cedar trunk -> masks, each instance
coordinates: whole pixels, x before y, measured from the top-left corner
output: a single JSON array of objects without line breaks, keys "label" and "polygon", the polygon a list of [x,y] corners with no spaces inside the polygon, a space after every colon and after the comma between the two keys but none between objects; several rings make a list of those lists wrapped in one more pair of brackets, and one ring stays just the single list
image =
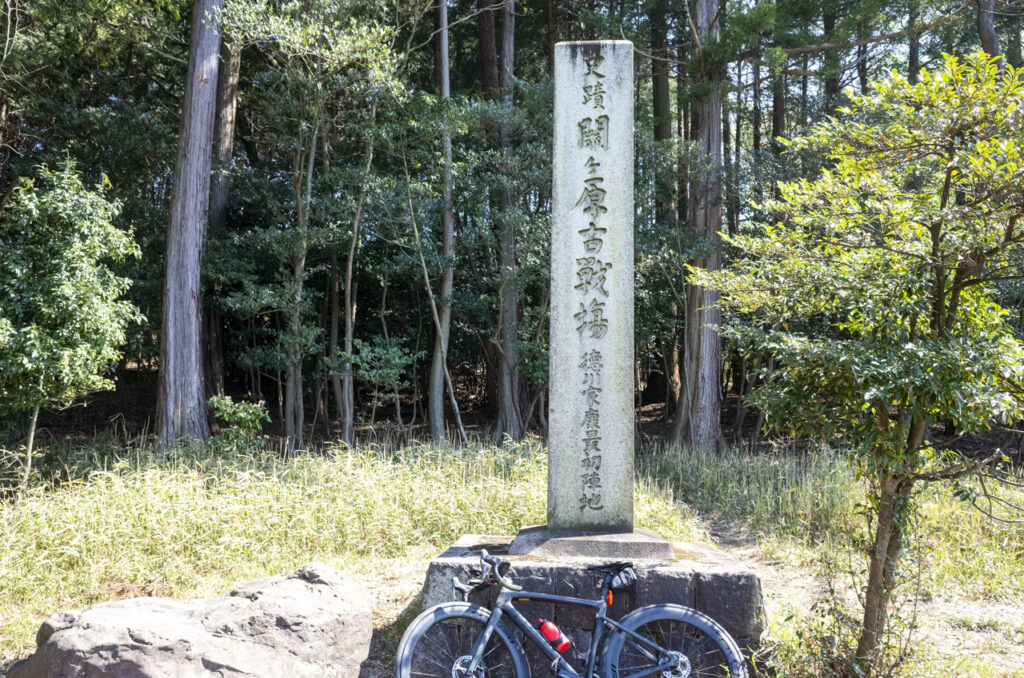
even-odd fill
[{"label": "cedar trunk", "polygon": [[[219,71],[216,99],[216,109],[213,154],[213,173],[211,180],[208,236],[215,239],[220,236],[225,226],[230,184],[229,172],[233,153],[233,144],[241,55],[240,47],[232,47],[223,42],[220,51],[221,64]],[[215,301],[207,310],[206,327],[207,333],[206,344],[208,360],[207,389],[210,394],[224,395],[224,376],[223,323],[220,310]],[[219,284],[213,290],[219,295]]]},{"label": "cedar trunk", "polygon": [[987,54],[991,57],[997,57],[1001,56],[1001,51],[998,36],[996,32],[994,24],[995,0],[978,0],[977,28],[979,35],[982,47]]},{"label": "cedar trunk", "polygon": [[205,440],[209,435],[203,374],[200,269],[206,213],[209,201],[211,158],[219,64],[218,54],[220,42],[217,26],[209,20],[222,5],[222,0],[196,0],[193,11],[190,57],[183,104],[182,124],[175,167],[167,245],[157,409],[157,425],[161,454],[167,445],[181,438]]},{"label": "cedar trunk", "polygon": [[[674,429],[674,443],[717,451],[720,443],[720,339],[717,329],[721,314],[716,307],[719,293],[687,282],[685,294],[686,308],[683,403],[677,414]],[[721,269],[722,190],[721,185],[722,149],[722,124],[721,73],[707,72],[703,75],[711,86],[707,96],[693,105],[694,137],[709,168],[693,179],[689,207],[689,225],[705,243],[705,254],[692,260],[693,265],[713,271]],[[715,0],[697,0],[694,16],[698,34],[705,49],[719,38],[719,5]]]},{"label": "cedar trunk", "polygon": [[[918,32],[912,31],[909,36],[908,53],[908,83],[917,85],[921,68],[920,59],[920,46]],[[919,19],[919,10],[917,2],[913,0],[909,4],[908,21],[908,29],[912,29],[916,27]]]},{"label": "cedar trunk", "polygon": [[[515,221],[506,217],[513,203],[508,189],[503,188],[498,191],[498,202],[500,239],[499,260],[501,280],[500,296],[499,331],[500,347],[498,365],[497,420],[495,428],[495,438],[498,443],[506,436],[518,441],[523,437],[523,425],[519,400],[518,315],[518,286],[515,256]],[[502,9],[502,44],[500,82],[503,107],[510,113],[513,105],[512,75],[514,66],[514,0],[505,0]],[[507,126],[503,124],[499,128],[499,142],[503,159],[508,163],[511,152],[509,144]]]},{"label": "cedar trunk", "polygon": [[[428,406],[431,435],[438,442],[446,439],[444,411],[444,391],[447,371],[446,358],[450,332],[451,316],[450,302],[453,290],[454,232],[454,218],[452,204],[451,135],[445,110],[442,133],[443,155],[442,184],[443,198],[442,221],[443,256],[444,260],[440,292],[440,303],[437,308],[437,326],[429,382]],[[442,104],[446,107],[450,98],[450,86],[448,56],[448,26],[446,1],[442,0],[437,4],[438,48],[437,71],[439,76]]]},{"label": "cedar trunk", "polygon": [[[652,111],[654,119],[654,141],[659,142],[671,141],[672,136],[672,126],[673,118],[670,105],[669,56],[667,44],[667,29],[664,2],[657,2],[649,11],[650,20],[652,65]],[[666,174],[656,177],[655,204],[655,217],[659,228],[674,229],[677,225],[677,217],[674,180]]]}]

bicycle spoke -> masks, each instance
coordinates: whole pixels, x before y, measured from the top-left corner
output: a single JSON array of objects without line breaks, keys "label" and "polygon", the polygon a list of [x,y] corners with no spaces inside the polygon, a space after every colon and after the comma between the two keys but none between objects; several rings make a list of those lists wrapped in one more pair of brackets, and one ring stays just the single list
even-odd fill
[{"label": "bicycle spoke", "polygon": [[[647,640],[669,652],[680,653],[689,663],[689,675],[695,678],[718,678],[731,676],[727,660],[716,641],[701,629],[679,620],[669,619],[657,619],[641,626],[634,631]],[[666,656],[655,652],[639,640],[628,637],[624,643],[616,667],[621,675],[641,674],[665,662]],[[654,675],[673,675],[673,670],[669,669]]]},{"label": "bicycle spoke", "polygon": [[[476,642],[485,626],[480,620],[466,618],[451,618],[428,627],[420,637],[409,674],[414,678],[450,678],[457,663],[461,658],[466,665]],[[496,632],[484,648],[480,666],[486,678],[512,678],[518,674],[508,647]]]}]

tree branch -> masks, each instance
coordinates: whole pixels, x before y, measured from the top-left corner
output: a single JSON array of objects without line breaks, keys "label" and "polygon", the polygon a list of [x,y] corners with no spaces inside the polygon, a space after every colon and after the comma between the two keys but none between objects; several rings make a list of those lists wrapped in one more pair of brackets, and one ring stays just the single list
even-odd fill
[{"label": "tree branch", "polygon": [[928,23],[912,26],[899,31],[883,34],[845,43],[822,43],[815,45],[808,45],[780,50],[788,57],[834,50],[846,50],[856,47],[901,38],[930,30],[944,25],[950,22],[969,6],[965,3],[947,15],[938,18]]}]

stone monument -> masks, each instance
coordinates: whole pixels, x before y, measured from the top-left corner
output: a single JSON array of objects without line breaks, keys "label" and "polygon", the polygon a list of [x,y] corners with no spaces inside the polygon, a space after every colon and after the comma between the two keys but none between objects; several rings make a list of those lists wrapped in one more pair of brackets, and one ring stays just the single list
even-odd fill
[{"label": "stone monument", "polygon": [[633,531],[634,393],[633,292],[633,46],[629,41],[561,42],[555,46],[555,66],[551,275],[549,456],[547,526],[523,530],[511,546],[511,554],[539,553],[616,557],[671,557],[670,545],[653,534]]},{"label": "stone monument", "polygon": [[[529,590],[568,596],[592,596],[600,579],[585,566],[608,560],[635,560],[639,579],[632,589],[617,593],[609,614],[616,619],[632,608],[655,603],[672,603],[693,607],[715,618],[744,648],[756,648],[765,625],[760,583],[756,575],[706,544],[671,544],[653,533],[633,529],[634,388],[633,309],[633,48],[628,41],[558,43],[555,47],[555,97],[553,169],[548,510],[547,525],[523,529],[517,536],[465,535],[430,564],[425,579],[422,600],[423,608],[451,599],[453,575],[465,580],[472,568],[478,566],[480,549],[509,556],[511,577]],[[528,602],[520,609],[529,618],[553,619],[584,653],[594,621],[593,612],[574,605]],[[550,660],[527,645],[533,675],[550,675]],[[494,587],[471,596],[472,603],[494,604]]]}]

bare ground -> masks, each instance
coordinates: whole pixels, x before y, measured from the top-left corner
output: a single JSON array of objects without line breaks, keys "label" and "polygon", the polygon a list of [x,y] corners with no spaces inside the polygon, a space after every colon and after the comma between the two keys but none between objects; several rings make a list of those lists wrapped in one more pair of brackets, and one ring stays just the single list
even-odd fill
[{"label": "bare ground", "polygon": [[[915,628],[912,638],[925,644],[938,655],[965,661],[981,660],[1011,676],[1024,677],[1024,600],[1001,602],[960,598],[947,599],[937,598],[916,601],[916,610],[904,610],[914,614]],[[753,538],[734,525],[727,523],[717,523],[708,527],[718,546],[732,558],[744,564],[761,578],[769,620],[781,620],[794,611],[807,613],[828,598],[828,583],[807,571],[770,557],[758,546]],[[850,593],[850,603],[855,602],[855,596]]]}]

